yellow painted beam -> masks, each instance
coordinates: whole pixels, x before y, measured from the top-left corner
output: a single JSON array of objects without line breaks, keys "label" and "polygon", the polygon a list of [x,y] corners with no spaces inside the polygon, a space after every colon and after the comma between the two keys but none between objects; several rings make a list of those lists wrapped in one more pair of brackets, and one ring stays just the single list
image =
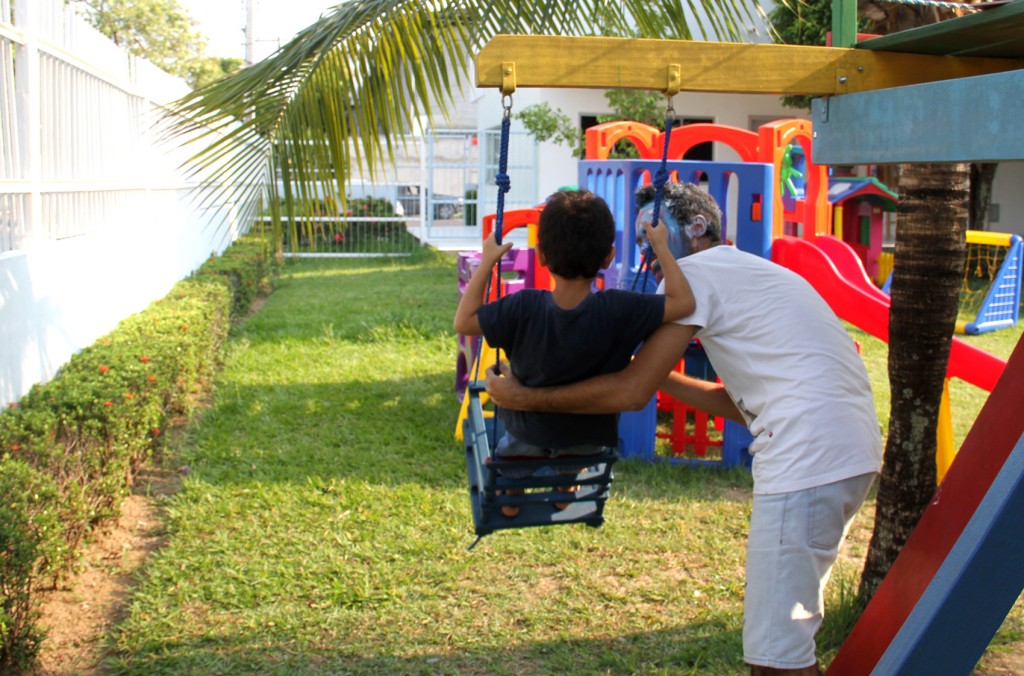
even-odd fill
[{"label": "yellow painted beam", "polygon": [[966,231],[966,243],[996,246],[1010,246],[1012,235],[1009,233],[1004,233],[973,230]]},{"label": "yellow painted beam", "polygon": [[540,87],[667,90],[828,96],[1000,72],[1024,67],[1024,61],[1012,59],[940,56],[826,47],[624,38],[504,35],[494,37],[476,56],[476,86],[508,88],[507,64],[515,64],[515,87]]}]

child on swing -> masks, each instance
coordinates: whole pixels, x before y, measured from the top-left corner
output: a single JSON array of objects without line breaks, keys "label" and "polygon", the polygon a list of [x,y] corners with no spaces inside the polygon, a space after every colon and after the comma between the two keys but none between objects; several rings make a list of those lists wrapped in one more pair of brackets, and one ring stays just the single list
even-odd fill
[{"label": "child on swing", "polygon": [[[482,303],[486,285],[496,262],[512,247],[512,243],[497,244],[494,233],[484,242],[482,258],[462,297],[454,318],[454,329],[462,335],[483,335],[491,346],[505,351],[513,374],[526,386],[545,386],[565,384],[626,368],[636,347],[659,326],[693,314],[696,305],[692,291],[669,248],[667,227],[654,227],[647,221],[641,223],[658,259],[665,284],[665,295],[646,294],[617,290],[591,291],[597,274],[614,260],[615,221],[605,201],[589,191],[559,191],[548,199],[541,214],[538,231],[537,257],[555,279],[555,290],[526,289],[486,304]],[[507,432],[494,449],[498,457],[548,458],[593,455],[618,447],[618,414],[591,415],[518,411],[499,409],[499,417]],[[519,507],[502,506],[502,513],[510,519],[518,514]],[[568,503],[555,503],[555,509],[564,509]]]}]

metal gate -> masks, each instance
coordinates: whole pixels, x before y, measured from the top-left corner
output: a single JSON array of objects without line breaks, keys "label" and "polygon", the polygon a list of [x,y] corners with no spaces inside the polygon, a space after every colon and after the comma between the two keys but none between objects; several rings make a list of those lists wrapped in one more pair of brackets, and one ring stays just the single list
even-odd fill
[{"label": "metal gate", "polygon": [[[394,145],[394,163],[373,173],[357,171],[345,187],[349,207],[344,214],[335,217],[318,214],[315,209],[301,209],[295,225],[285,223],[283,249],[293,255],[348,256],[409,254],[424,243],[443,250],[463,250],[479,248],[481,239],[481,222],[484,216],[496,210],[497,190],[494,181],[498,168],[500,132],[496,130],[430,130],[422,136],[404,136]],[[537,153],[535,141],[526,132],[513,132],[510,137],[507,169],[512,187],[505,199],[505,209],[529,207],[537,203],[536,170]],[[512,239],[520,244],[525,243],[525,234],[516,233]],[[326,200],[326,194],[317,193],[316,198]]]},{"label": "metal gate", "polygon": [[[458,250],[480,247],[482,216],[496,211],[497,191],[494,181],[498,168],[500,132],[495,130],[431,130],[423,138],[422,180],[421,185],[423,210],[420,222],[421,231],[416,235],[425,242],[442,250]],[[534,206],[537,201],[536,170],[537,150],[535,141],[526,132],[513,132],[510,137],[507,173],[510,177],[512,188],[505,198],[505,209],[511,209]]]}]

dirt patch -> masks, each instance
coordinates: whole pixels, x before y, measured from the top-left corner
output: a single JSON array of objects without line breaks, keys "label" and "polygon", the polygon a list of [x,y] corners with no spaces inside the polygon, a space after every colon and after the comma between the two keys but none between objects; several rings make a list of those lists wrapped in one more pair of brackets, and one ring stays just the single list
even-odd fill
[{"label": "dirt patch", "polygon": [[101,664],[105,639],[112,627],[124,617],[137,574],[148,557],[162,546],[165,540],[164,516],[158,504],[160,497],[171,495],[178,490],[181,481],[175,471],[147,468],[140,472],[132,492],[123,503],[121,516],[96,535],[85,550],[78,571],[63,582],[59,589],[43,594],[40,625],[46,628],[47,635],[42,644],[38,667],[32,672],[37,676],[104,673]]},{"label": "dirt patch", "polygon": [[987,676],[1004,675],[1009,674],[1018,676],[1024,674],[1024,644],[1019,644],[1013,648],[1013,653],[999,653],[986,658],[983,665],[973,673],[976,676]]},{"label": "dirt patch", "polygon": [[[112,628],[124,619],[138,575],[149,556],[161,548],[166,541],[165,516],[159,500],[177,493],[182,485],[180,472],[162,467],[160,459],[154,458],[137,473],[131,493],[122,504],[120,517],[95,533],[85,549],[76,572],[64,580],[59,589],[41,594],[39,624],[47,631],[41,647],[37,666],[30,676],[86,675],[107,673],[101,663],[108,648],[104,643]],[[165,443],[171,450],[183,442],[187,420],[182,418],[168,421]],[[209,391],[197,396],[192,406],[191,422],[196,423],[209,405]],[[255,298],[244,318],[252,317],[268,301],[270,287]]]}]

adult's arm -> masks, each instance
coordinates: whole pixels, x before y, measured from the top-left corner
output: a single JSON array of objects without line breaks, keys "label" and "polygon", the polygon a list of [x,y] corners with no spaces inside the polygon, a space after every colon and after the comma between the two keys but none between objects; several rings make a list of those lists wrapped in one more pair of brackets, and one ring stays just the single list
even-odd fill
[{"label": "adult's arm", "polygon": [[642,409],[662,384],[682,355],[698,327],[671,323],[662,325],[651,334],[628,367],[621,371],[599,376],[565,386],[528,388],[509,375],[499,376],[488,368],[486,383],[487,390],[497,405],[506,409],[597,414]]},{"label": "adult's arm", "polygon": [[746,426],[746,422],[722,384],[692,377],[673,371],[659,389],[678,400],[692,407],[706,412],[712,415],[728,418]]},{"label": "adult's arm", "polygon": [[643,409],[658,389],[687,404],[715,416],[726,417],[746,426],[744,418],[721,384],[687,376],[673,370],[698,327],[665,323],[650,336],[629,366],[621,371],[596,377],[567,386],[536,388],[524,387],[503,364],[501,377],[488,367],[486,377],[487,390],[497,405],[507,409],[584,413],[608,413]]}]

